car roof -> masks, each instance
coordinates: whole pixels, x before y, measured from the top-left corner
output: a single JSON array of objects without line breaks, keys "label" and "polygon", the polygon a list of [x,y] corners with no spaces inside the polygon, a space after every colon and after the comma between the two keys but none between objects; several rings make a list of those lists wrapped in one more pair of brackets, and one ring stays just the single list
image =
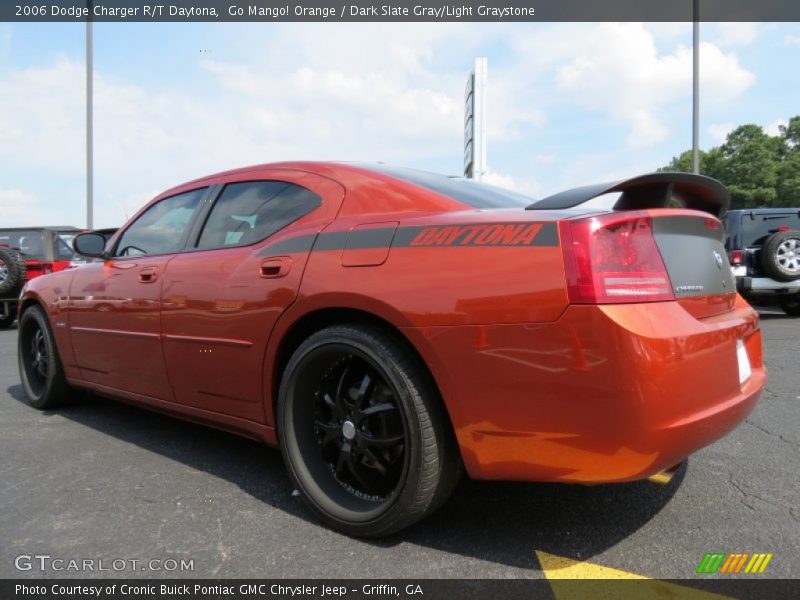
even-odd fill
[{"label": "car roof", "polygon": [[[445,179],[449,176],[410,169],[397,168],[393,169],[383,163],[365,163],[338,161],[301,161],[284,161],[251,165],[223,171],[211,174],[182,183],[164,192],[160,196],[171,194],[176,190],[183,189],[189,186],[207,185],[227,176],[261,171],[267,169],[278,169],[299,170],[326,176],[332,176],[348,174],[364,175],[366,171],[374,175],[388,175],[394,178],[403,179],[397,172],[402,171],[422,173]],[[397,171],[393,174],[388,173],[392,170]]]},{"label": "car roof", "polygon": [[491,205],[482,206],[478,201],[487,202],[491,200],[507,207],[509,202],[515,206],[525,207],[536,199],[512,191],[458,176],[451,176],[410,168],[390,166],[381,162],[371,163],[324,161],[289,161],[247,166],[217,173],[189,181],[162,192],[150,204],[161,199],[199,187],[217,184],[231,176],[259,176],[267,171],[275,169],[301,171],[311,173],[337,181],[350,191],[369,186],[369,182],[390,180],[399,185],[412,186],[459,204],[476,208],[493,208]]}]

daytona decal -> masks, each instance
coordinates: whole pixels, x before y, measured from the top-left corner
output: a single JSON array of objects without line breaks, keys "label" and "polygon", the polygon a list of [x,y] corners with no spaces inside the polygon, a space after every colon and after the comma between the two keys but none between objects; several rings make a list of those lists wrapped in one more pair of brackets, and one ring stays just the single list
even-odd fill
[{"label": "daytona decal", "polygon": [[309,235],[286,239],[265,247],[260,254],[264,256],[282,253],[341,250],[345,248],[375,248],[430,247],[485,246],[490,247],[559,246],[556,222],[527,223],[471,224],[443,225],[439,226],[408,226],[396,228],[375,228],[347,231],[324,231],[317,235]]},{"label": "daytona decal", "polygon": [[432,226],[423,228],[410,242],[409,246],[440,246],[501,245],[518,246],[531,245],[533,241],[542,228],[542,224],[536,223],[518,223],[516,224],[488,224],[474,225]]}]

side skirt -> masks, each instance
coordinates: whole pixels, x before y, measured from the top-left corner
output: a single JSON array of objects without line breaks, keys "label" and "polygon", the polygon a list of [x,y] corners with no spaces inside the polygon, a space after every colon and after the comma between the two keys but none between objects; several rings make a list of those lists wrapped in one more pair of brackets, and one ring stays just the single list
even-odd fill
[{"label": "side skirt", "polygon": [[67,379],[68,383],[74,387],[92,391],[112,399],[152,410],[163,414],[225,431],[262,442],[274,447],[278,445],[276,432],[274,428],[261,423],[204,410],[125,391],[110,387],[75,379]]}]

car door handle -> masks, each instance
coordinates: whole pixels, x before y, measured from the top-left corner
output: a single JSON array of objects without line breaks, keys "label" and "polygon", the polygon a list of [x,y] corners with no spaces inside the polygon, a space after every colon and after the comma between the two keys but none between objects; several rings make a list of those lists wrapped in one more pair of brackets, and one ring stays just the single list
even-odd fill
[{"label": "car door handle", "polygon": [[158,276],[158,269],[154,267],[149,267],[151,268],[146,268],[139,272],[139,282],[144,283],[152,283],[156,281]]},{"label": "car door handle", "polygon": [[261,262],[260,269],[260,276],[263,278],[280,278],[286,276],[290,271],[292,264],[292,259],[289,257],[271,257]]}]

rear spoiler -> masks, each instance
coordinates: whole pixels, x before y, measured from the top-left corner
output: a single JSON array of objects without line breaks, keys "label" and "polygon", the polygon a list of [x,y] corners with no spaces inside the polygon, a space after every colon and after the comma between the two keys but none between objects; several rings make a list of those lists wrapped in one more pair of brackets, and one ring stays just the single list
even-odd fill
[{"label": "rear spoiler", "polygon": [[630,210],[668,207],[671,200],[675,200],[683,207],[704,211],[720,218],[730,207],[730,196],[724,185],[715,179],[699,175],[674,172],[663,172],[643,175],[613,183],[596,184],[567,190],[540,200],[526,207],[527,210],[565,209],[575,207],[604,194],[618,192],[622,193],[614,206],[614,210]]}]

